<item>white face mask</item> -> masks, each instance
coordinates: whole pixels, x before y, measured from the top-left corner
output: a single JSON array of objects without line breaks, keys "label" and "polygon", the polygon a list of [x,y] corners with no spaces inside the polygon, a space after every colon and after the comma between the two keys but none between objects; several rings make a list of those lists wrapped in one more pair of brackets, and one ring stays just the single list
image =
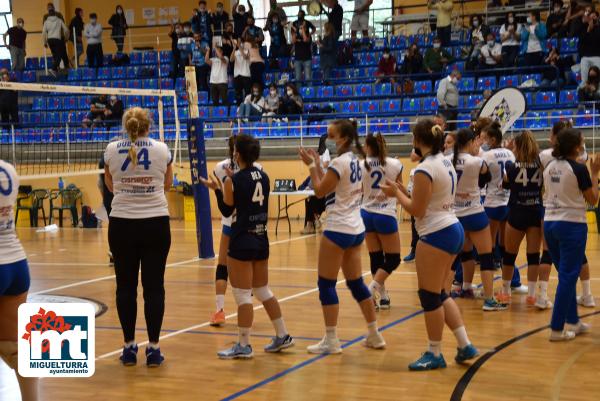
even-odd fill
[{"label": "white face mask", "polygon": [[388,54],[384,53],[383,56],[384,59],[387,59],[391,56]]},{"label": "white face mask", "polygon": [[488,46],[490,47],[494,47],[495,43],[495,41],[491,40],[487,42]]},{"label": "white face mask", "polygon": [[473,22],[473,26],[476,27],[480,26],[479,25],[479,21],[478,20],[474,20]]},{"label": "white face mask", "polygon": [[271,90],[270,93],[271,96],[275,97],[277,95],[277,91],[273,90]]},{"label": "white face mask", "polygon": [[190,31],[190,29],[188,28],[186,28],[184,29],[185,33],[189,33]]},{"label": "white face mask", "polygon": [[509,23],[512,24],[514,23],[514,17],[509,17],[508,20]]},{"label": "white face mask", "polygon": [[532,23],[532,18],[531,17],[527,17],[527,23],[530,24]]},{"label": "white face mask", "polygon": [[554,7],[554,11],[555,13],[559,13],[561,9],[560,7]]},{"label": "white face mask", "polygon": [[117,14],[121,15],[123,12],[121,9],[118,9],[117,12]]},{"label": "white face mask", "polygon": [[90,23],[92,24],[96,24],[97,20],[95,19],[90,19]]},{"label": "white face mask", "polygon": [[437,49],[441,47],[441,43],[433,43],[433,48]]},{"label": "white face mask", "polygon": [[23,28],[24,24],[22,23],[18,23],[18,27],[21,28]]},{"label": "white face mask", "polygon": [[291,97],[293,95],[293,91],[289,89],[286,91],[286,92],[289,97]]}]

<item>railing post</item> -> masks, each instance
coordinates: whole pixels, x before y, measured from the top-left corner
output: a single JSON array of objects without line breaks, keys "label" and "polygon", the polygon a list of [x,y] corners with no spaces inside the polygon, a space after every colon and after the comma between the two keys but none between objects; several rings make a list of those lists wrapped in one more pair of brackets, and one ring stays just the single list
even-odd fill
[{"label": "railing post", "polygon": [[12,156],[13,164],[15,167],[15,169],[17,165],[16,154],[16,137],[14,128],[14,124],[11,124],[11,128],[12,146]]},{"label": "railing post", "polygon": [[66,147],[67,153],[67,171],[70,171],[70,128],[69,122],[66,123],[65,132]]},{"label": "railing post", "polygon": [[369,114],[365,113],[365,134],[368,135],[370,131],[369,128],[369,122],[368,115]]},{"label": "railing post", "polygon": [[44,57],[45,63],[44,61],[45,67],[45,74],[48,75],[48,64],[47,53],[47,49],[45,45],[44,48]]},{"label": "railing post", "polygon": [[300,117],[299,123],[300,133],[300,146],[303,147],[303,119],[301,114]]}]

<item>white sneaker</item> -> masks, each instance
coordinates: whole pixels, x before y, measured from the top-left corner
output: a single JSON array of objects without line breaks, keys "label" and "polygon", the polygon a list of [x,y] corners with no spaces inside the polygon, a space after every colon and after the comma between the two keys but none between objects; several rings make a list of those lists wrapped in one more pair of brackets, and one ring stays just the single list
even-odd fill
[{"label": "white sneaker", "polygon": [[314,354],[339,354],[342,352],[341,343],[337,338],[333,340],[328,339],[326,335],[319,343],[307,347],[307,352]]},{"label": "white sneaker", "polygon": [[590,294],[586,296],[578,296],[577,299],[577,304],[586,307],[590,308],[594,308],[596,306],[594,296]]},{"label": "white sneaker", "polygon": [[575,332],[565,329],[564,328],[562,332],[552,330],[551,333],[549,340],[552,342],[556,342],[573,340],[575,338],[576,334]]},{"label": "white sneaker", "polygon": [[374,334],[368,334],[363,342],[363,345],[368,348],[379,349],[383,349],[386,345],[385,341],[383,337],[379,331],[378,331]]},{"label": "white sneaker", "polygon": [[591,327],[589,324],[585,323],[580,320],[576,325],[570,325],[570,330],[576,334],[574,335],[579,335],[588,333],[591,331]]},{"label": "white sneaker", "polygon": [[528,286],[524,285],[522,285],[519,287],[511,288],[512,292],[516,294],[527,294],[528,292]]},{"label": "white sneaker", "polygon": [[544,298],[539,296],[537,297],[534,306],[541,310],[551,309],[553,307],[553,303],[547,298]]}]

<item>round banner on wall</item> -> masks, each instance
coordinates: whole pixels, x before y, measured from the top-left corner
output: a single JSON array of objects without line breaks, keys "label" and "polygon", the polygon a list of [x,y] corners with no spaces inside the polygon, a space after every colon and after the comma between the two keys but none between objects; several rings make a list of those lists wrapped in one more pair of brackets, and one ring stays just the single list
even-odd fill
[{"label": "round banner on wall", "polygon": [[87,298],[60,295],[48,294],[36,294],[32,295],[28,295],[27,302],[32,303],[84,303],[91,304],[93,307],[95,312],[95,316],[98,317],[104,313],[105,313],[108,308],[105,304],[99,301],[93,299]]}]

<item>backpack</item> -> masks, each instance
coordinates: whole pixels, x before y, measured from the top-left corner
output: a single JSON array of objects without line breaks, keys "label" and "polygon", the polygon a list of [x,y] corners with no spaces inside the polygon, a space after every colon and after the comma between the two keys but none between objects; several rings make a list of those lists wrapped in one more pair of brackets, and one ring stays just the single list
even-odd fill
[{"label": "backpack", "polygon": [[352,46],[350,40],[343,42],[338,51],[338,65],[341,66],[346,65],[350,65],[354,64],[354,59]]},{"label": "backpack", "polygon": [[82,215],[81,219],[83,228],[97,228],[98,226],[98,219],[91,209],[91,207],[85,205],[83,206],[82,207]]}]

